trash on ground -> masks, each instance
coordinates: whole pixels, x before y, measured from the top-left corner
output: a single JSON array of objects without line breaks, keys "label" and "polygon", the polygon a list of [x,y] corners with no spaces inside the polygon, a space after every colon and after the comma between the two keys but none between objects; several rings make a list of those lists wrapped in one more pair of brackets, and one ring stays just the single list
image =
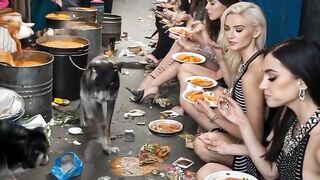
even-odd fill
[{"label": "trash on ground", "polygon": [[77,146],[81,145],[81,142],[80,142],[76,140],[75,139],[72,143],[72,144]]},{"label": "trash on ground", "polygon": [[109,176],[102,176],[97,179],[98,180],[111,180],[111,177]]},{"label": "trash on ground", "polygon": [[166,98],[157,98],[156,100],[156,104],[159,104],[160,107],[165,108],[171,105],[172,103],[172,101],[170,99]]},{"label": "trash on ground", "polygon": [[160,117],[161,119],[170,118],[174,118],[179,116],[180,115],[176,112],[172,110],[168,110],[160,112]]},{"label": "trash on ground", "polygon": [[135,140],[135,135],[134,130],[130,129],[131,130],[125,130],[124,137],[124,141],[127,142],[134,142]]},{"label": "trash on ground", "polygon": [[54,98],[54,101],[53,102],[59,105],[61,105],[66,106],[70,104],[70,100],[61,98]]},{"label": "trash on ground", "polygon": [[145,115],[145,111],[138,109],[134,109],[132,110],[128,111],[130,112],[124,113],[124,118],[126,118],[126,119],[130,117],[128,116],[133,117],[140,117]]},{"label": "trash on ground", "polygon": [[53,167],[51,170],[52,175],[56,177],[59,180],[65,180],[70,179],[74,177],[78,176],[82,173],[83,169],[83,164],[79,157],[74,153],[73,152],[69,152],[57,158],[56,159]]},{"label": "trash on ground", "polygon": [[79,127],[72,127],[68,129],[68,132],[71,134],[76,135],[83,134],[83,130]]},{"label": "trash on ground", "polygon": [[146,124],[144,121],[139,121],[141,122],[137,122],[136,125],[143,126]]}]

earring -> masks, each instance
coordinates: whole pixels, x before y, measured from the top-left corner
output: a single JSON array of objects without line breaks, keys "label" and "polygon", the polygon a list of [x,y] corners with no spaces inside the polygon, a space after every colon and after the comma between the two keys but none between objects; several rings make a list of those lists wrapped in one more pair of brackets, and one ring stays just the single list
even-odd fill
[{"label": "earring", "polygon": [[300,88],[298,92],[298,97],[300,101],[302,101],[306,98],[305,97],[306,92],[305,94],[306,88]]}]

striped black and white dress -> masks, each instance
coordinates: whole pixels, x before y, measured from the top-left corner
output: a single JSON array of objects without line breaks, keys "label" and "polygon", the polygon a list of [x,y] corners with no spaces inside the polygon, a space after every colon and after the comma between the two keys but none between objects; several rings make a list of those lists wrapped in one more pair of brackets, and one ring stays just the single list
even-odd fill
[{"label": "striped black and white dress", "polygon": [[[249,157],[245,156],[235,156],[233,162],[233,164],[232,169],[238,171],[239,171],[250,174],[259,179],[264,179],[255,166]],[[237,103],[242,109],[245,114],[247,114],[246,105],[243,93],[241,78],[235,83],[234,87],[233,92],[233,97]]]}]

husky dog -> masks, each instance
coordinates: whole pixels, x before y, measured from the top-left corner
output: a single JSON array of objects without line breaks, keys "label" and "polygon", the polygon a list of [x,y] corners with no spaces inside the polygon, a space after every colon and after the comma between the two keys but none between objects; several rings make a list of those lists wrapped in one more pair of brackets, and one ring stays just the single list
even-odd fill
[{"label": "husky dog", "polygon": [[81,107],[80,114],[81,122],[88,125],[89,130],[91,130],[94,138],[97,138],[98,142],[101,144],[104,151],[109,154],[118,152],[119,148],[111,146],[110,128],[115,104],[118,94],[120,83],[117,66],[106,58],[98,56],[91,61],[87,66],[82,77],[80,85],[80,91]]},{"label": "husky dog", "polygon": [[42,128],[36,128],[31,130],[27,129],[22,126],[5,121],[0,121],[0,140],[1,144],[0,153],[0,179],[6,179],[4,178],[12,179],[16,179],[14,174],[25,171],[25,170],[30,168],[34,168],[40,165],[45,165],[48,163],[49,159],[47,155],[48,142]]}]

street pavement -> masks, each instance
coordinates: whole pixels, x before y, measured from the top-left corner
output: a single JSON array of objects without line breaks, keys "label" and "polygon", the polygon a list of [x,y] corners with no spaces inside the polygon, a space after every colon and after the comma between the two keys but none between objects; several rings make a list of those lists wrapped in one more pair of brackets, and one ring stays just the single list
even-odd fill
[{"label": "street pavement", "polygon": [[[84,163],[84,169],[80,177],[73,178],[84,180],[95,180],[102,176],[108,176],[112,179],[167,179],[150,175],[142,177],[121,177],[114,174],[110,168],[110,160],[124,156],[134,156],[138,153],[140,148],[146,143],[157,143],[170,146],[171,152],[168,159],[164,164],[169,164],[180,157],[186,157],[196,162],[189,170],[196,172],[203,163],[197,158],[192,150],[185,147],[185,141],[181,136],[164,137],[155,135],[150,132],[147,125],[150,121],[159,119],[160,115],[159,112],[167,109],[162,108],[155,104],[151,110],[146,104],[138,104],[128,101],[130,94],[124,87],[134,88],[144,79],[144,68],[139,63],[145,58],[141,56],[135,57],[116,57],[111,60],[137,63],[137,66],[125,66],[120,73],[120,88],[112,123],[111,132],[114,136],[119,135],[113,141],[113,145],[120,147],[120,153],[109,155],[103,154],[101,147],[97,144],[92,143],[93,151],[89,159],[85,159],[84,151],[88,144],[89,137],[85,128],[83,135],[72,135],[68,133],[67,129],[73,126],[77,126],[77,124],[65,124],[52,126],[51,146],[49,150],[50,163],[46,166],[33,169],[21,174],[17,175],[17,178],[23,180],[39,180],[46,179],[50,180],[55,178],[50,175],[50,171],[56,158],[67,152],[73,152],[77,154]],[[151,0],[114,0],[113,14],[122,15],[122,32],[128,32],[129,40],[124,42],[117,43],[118,53],[125,46],[140,44],[147,45],[149,40],[143,38],[150,35],[155,30],[154,21],[154,17],[150,9],[153,5]],[[196,129],[196,125],[187,115],[174,118],[184,124],[184,133],[189,133],[194,134]],[[162,88],[166,95],[173,101],[173,105],[178,105],[178,95],[179,87],[177,83],[170,86]],[[126,119],[122,116],[131,109],[140,109],[146,112],[146,116]],[[135,142],[125,142],[121,135],[128,129],[132,129],[135,133]],[[74,101],[69,107],[59,108],[62,111],[78,109],[78,101]],[[142,121],[147,124],[143,126],[139,126],[135,124]],[[76,140],[82,144],[75,146],[72,142]],[[147,46],[142,46],[146,51],[150,51]]]}]

